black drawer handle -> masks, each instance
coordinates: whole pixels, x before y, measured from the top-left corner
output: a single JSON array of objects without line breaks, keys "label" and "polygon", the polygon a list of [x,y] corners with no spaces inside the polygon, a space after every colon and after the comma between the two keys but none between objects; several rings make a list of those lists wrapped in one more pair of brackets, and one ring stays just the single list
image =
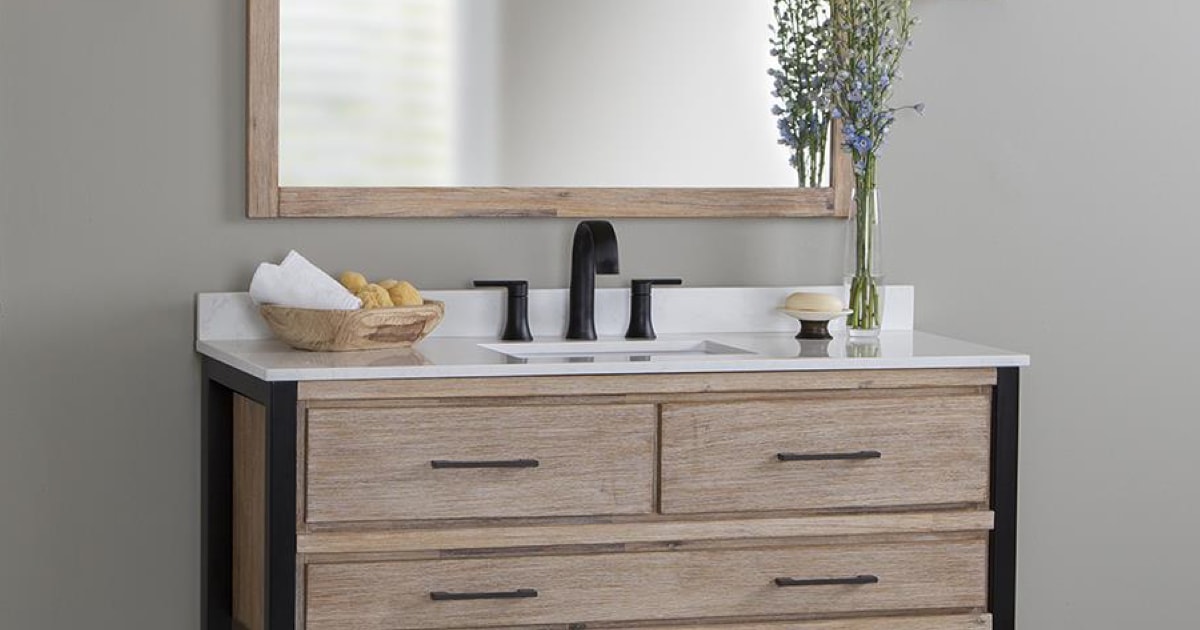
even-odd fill
[{"label": "black drawer handle", "polygon": [[774,583],[779,587],[829,586],[830,585],[862,585],[877,584],[879,581],[879,577],[872,575],[859,575],[854,577],[842,578],[796,579],[794,578],[775,578]]},{"label": "black drawer handle", "polygon": [[513,591],[497,592],[430,592],[430,599],[436,601],[456,601],[479,600],[512,599],[534,598],[538,597],[538,591],[533,589],[518,589]]},{"label": "black drawer handle", "polygon": [[876,459],[880,459],[882,455],[881,451],[869,450],[846,453],[815,453],[811,454],[791,453],[778,453],[776,457],[780,462],[834,461],[856,461]]},{"label": "black drawer handle", "polygon": [[541,463],[535,459],[515,459],[513,460],[472,461],[432,460],[430,463],[432,468],[437,469],[477,469],[500,468],[508,469],[527,468],[537,468]]}]

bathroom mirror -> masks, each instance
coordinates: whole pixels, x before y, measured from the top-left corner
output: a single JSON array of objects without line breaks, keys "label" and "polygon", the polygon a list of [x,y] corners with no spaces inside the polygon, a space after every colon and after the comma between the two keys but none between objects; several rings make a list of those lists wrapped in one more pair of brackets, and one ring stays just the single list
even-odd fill
[{"label": "bathroom mirror", "polygon": [[773,0],[249,0],[248,214],[252,217],[472,217],[501,216],[578,217],[828,217],[848,214],[853,173],[839,150],[825,188],[799,188],[785,147],[779,145],[768,69]]}]

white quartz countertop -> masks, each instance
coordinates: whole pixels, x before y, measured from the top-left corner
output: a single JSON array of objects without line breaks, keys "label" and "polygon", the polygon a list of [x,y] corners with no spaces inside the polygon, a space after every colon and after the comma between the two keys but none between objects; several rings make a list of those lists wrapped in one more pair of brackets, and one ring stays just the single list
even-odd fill
[{"label": "white quartz countertop", "polygon": [[[657,342],[666,345],[692,341],[709,341],[746,352],[707,356],[603,353],[595,355],[541,357],[523,360],[484,346],[500,346],[495,338],[429,338],[412,349],[340,353],[321,353],[295,350],[276,340],[214,340],[197,342],[197,351],[264,381],[295,381],[620,374],[776,371],[811,371],[920,368],[1018,367],[1029,365],[1028,356],[916,331],[884,331],[876,341],[864,342],[839,336],[831,341],[800,341],[785,333],[733,333],[662,335]],[[576,342],[584,353],[589,342]]]},{"label": "white quartz countertop", "polygon": [[[1022,367],[1029,364],[1029,356],[912,330],[915,290],[909,286],[888,286],[882,334],[872,341],[848,338],[842,321],[832,327],[834,340],[795,340],[797,322],[780,314],[777,308],[792,290],[806,290],[837,294],[841,287],[681,288],[655,290],[654,304],[658,341],[629,344],[623,339],[629,307],[628,290],[598,289],[596,293],[596,323],[600,342],[565,342],[561,337],[567,309],[566,290],[532,290],[529,295],[530,324],[535,338],[533,345],[498,342],[503,316],[503,295],[496,291],[436,291],[424,295],[447,303],[447,317],[433,334],[412,349],[330,353],[296,350],[273,338],[247,293],[198,294],[196,351],[264,381],[296,381],[620,374],[999,367]],[[560,346],[551,354],[529,355],[529,351],[549,344]],[[718,350],[716,355],[693,351],[702,345]]]}]

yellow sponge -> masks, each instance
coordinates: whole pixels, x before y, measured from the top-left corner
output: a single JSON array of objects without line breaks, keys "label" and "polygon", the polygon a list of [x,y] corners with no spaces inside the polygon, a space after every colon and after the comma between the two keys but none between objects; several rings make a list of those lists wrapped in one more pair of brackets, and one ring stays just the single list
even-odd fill
[{"label": "yellow sponge", "polygon": [[353,294],[357,294],[361,291],[368,285],[368,281],[363,274],[353,271],[346,271],[341,274],[339,280],[342,285]]},{"label": "yellow sponge", "polygon": [[394,304],[400,306],[416,306],[421,305],[425,302],[419,291],[410,282],[404,281],[388,290],[391,299]]},{"label": "yellow sponge", "polygon": [[392,307],[394,303],[386,290],[376,284],[368,284],[356,294],[362,300],[364,309],[370,309]]}]

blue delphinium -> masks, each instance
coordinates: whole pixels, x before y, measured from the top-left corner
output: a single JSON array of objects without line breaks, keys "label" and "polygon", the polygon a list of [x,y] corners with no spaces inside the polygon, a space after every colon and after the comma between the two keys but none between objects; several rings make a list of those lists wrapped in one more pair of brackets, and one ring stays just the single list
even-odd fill
[{"label": "blue delphinium", "polygon": [[778,118],[779,143],[792,149],[789,162],[797,171],[800,186],[820,187],[826,166],[829,131],[829,75],[827,67],[830,9],[829,0],[775,0],[774,11],[775,23],[772,27],[771,54],[778,64],[767,72],[775,80],[772,95],[780,101],[772,107],[772,114]]},{"label": "blue delphinium", "polygon": [[854,268],[850,279],[848,327],[852,333],[879,331],[882,318],[882,296],[878,264],[878,209],[876,203],[876,161],[899,112],[906,109],[923,112],[924,104],[893,108],[890,102],[895,83],[901,78],[900,63],[903,52],[911,45],[911,32],[917,21],[910,14],[911,0],[836,0],[830,24],[829,88],[833,103],[832,115],[841,131],[843,148],[851,155],[855,174],[855,213],[852,218],[853,237],[847,254]]},{"label": "blue delphinium", "polygon": [[876,156],[884,144],[899,111],[912,109],[920,113],[924,111],[924,104],[901,107],[890,107],[893,86],[901,78],[900,61],[903,53],[911,44],[910,33],[917,20],[910,14],[911,0],[839,0],[830,22],[831,47],[829,88],[833,103],[832,117],[841,123],[843,147],[853,155],[856,175],[870,178],[864,182],[874,189],[874,165]]}]

